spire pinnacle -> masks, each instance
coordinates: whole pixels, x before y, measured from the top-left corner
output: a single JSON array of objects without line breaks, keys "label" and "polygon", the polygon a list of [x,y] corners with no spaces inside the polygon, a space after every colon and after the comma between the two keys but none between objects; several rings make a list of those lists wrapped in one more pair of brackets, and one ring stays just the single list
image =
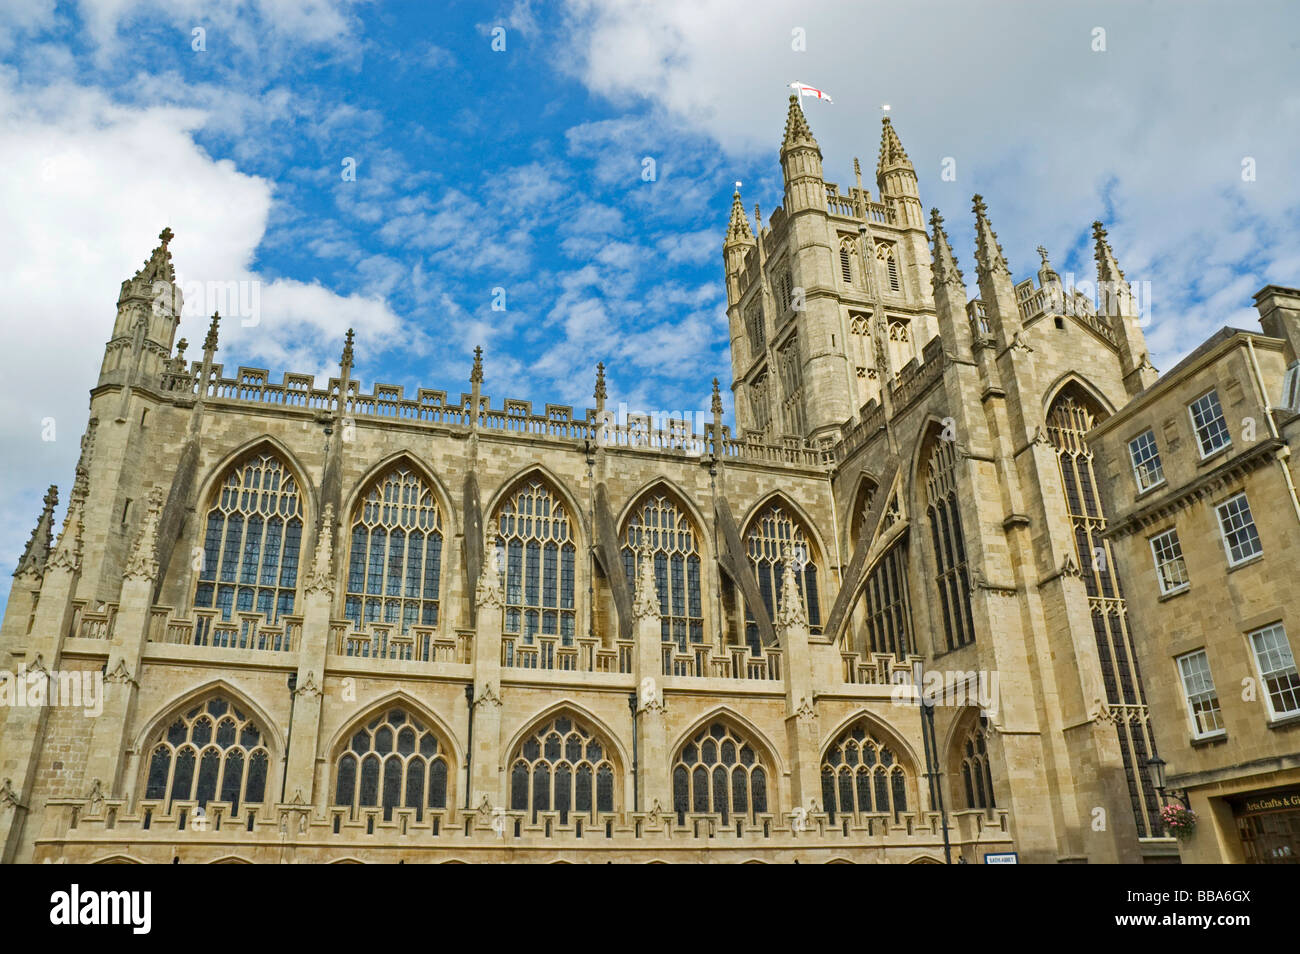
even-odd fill
[{"label": "spire pinnacle", "polygon": [[1038,274],[1040,287],[1051,282],[1060,282],[1059,276],[1050,263],[1046,247],[1040,245],[1035,248],[1041,259],[1041,265]]},{"label": "spire pinnacle", "polygon": [[1124,281],[1125,277],[1123,272],[1120,268],[1108,240],[1108,233],[1099,219],[1092,224],[1093,235],[1095,242],[1095,256],[1098,272],[1098,281]]},{"label": "spire pinnacle", "polygon": [[474,360],[470,378],[471,384],[481,384],[483,380],[483,365],[482,358],[483,350],[481,346],[476,346],[474,350]]},{"label": "spire pinnacle", "polygon": [[603,409],[603,404],[607,397],[607,392],[605,372],[605,366],[603,362],[598,362],[597,367],[596,383],[593,396],[598,403],[598,409]]},{"label": "spire pinnacle", "polygon": [[933,267],[932,277],[935,284],[950,282],[964,288],[964,280],[943,225],[944,220],[937,208],[932,208],[930,221],[934,244]]},{"label": "spire pinnacle", "polygon": [[715,418],[720,418],[723,412],[723,408],[720,390],[719,379],[715,377],[712,382],[711,412]]},{"label": "spire pinnacle", "polygon": [[901,167],[914,172],[914,168],[902,145],[889,117],[885,115],[882,119],[882,132],[880,149],[877,168],[877,177],[892,168]]},{"label": "spire pinnacle", "polygon": [[752,244],[754,239],[747,220],[738,187],[733,194],[733,199],[728,227],[724,244]]},{"label": "spire pinnacle", "polygon": [[820,151],[817,143],[809,127],[801,107],[798,95],[791,94],[789,100],[789,106],[782,147],[783,152],[797,146],[810,146]]},{"label": "spire pinnacle", "polygon": [[58,499],[58,490],[56,485],[50,485],[43,499],[43,510],[31,535],[13,576],[28,574],[40,576],[43,572],[53,544],[53,515]]},{"label": "spire pinnacle", "polygon": [[1099,303],[1103,314],[1110,316],[1135,317],[1137,312],[1132,290],[1114,254],[1107,237],[1107,232],[1100,221],[1094,221],[1093,234],[1095,241],[1095,258],[1097,266],[1097,283]]},{"label": "spire pinnacle", "polygon": [[341,355],[340,364],[344,377],[349,377],[354,361],[354,329],[348,328],[345,335],[345,341],[343,350]]},{"label": "spire pinnacle", "polygon": [[138,280],[154,281],[159,280],[171,282],[175,281],[175,274],[168,245],[174,234],[169,227],[165,227],[159,234],[159,244],[153,251],[140,270],[133,277]]},{"label": "spire pinnacle", "polygon": [[987,215],[987,208],[981,195],[977,194],[973,197],[973,210],[976,216],[976,253],[977,270],[981,273],[1010,275],[1010,270],[1004,256],[996,234],[992,228]]},{"label": "spire pinnacle", "polygon": [[220,319],[219,313],[214,312],[211,318],[209,328],[205,337],[203,345],[205,357],[209,357],[218,350],[218,332]]}]

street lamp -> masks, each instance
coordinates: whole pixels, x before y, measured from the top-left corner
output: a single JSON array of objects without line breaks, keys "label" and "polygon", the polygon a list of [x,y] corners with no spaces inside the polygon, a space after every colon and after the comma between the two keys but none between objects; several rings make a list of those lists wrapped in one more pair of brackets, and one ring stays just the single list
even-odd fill
[{"label": "street lamp", "polygon": [[1166,762],[1156,754],[1146,762],[1157,793],[1161,796],[1162,800],[1168,797],[1172,797],[1181,803],[1184,808],[1190,809],[1189,799],[1185,790],[1166,789]]}]

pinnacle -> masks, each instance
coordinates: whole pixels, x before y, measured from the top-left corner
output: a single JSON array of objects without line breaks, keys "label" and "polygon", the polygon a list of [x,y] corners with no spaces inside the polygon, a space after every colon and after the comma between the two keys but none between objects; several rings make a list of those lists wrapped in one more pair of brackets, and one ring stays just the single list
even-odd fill
[{"label": "pinnacle", "polygon": [[354,330],[348,327],[345,337],[345,343],[341,358],[341,365],[350,370],[354,360]]},{"label": "pinnacle", "polygon": [[902,145],[889,117],[885,116],[882,120],[882,130],[880,151],[878,160],[877,171],[878,176],[888,169],[895,167],[902,167],[914,172],[913,166]]},{"label": "pinnacle", "polygon": [[133,277],[137,280],[174,282],[175,274],[168,245],[174,234],[170,228],[166,227],[159,234],[159,244]]},{"label": "pinnacle", "polygon": [[472,384],[481,384],[483,380],[483,365],[482,358],[483,350],[481,346],[476,346],[474,350],[474,362],[472,368],[470,380]]},{"label": "pinnacle", "polygon": [[976,256],[977,268],[980,273],[1002,273],[1009,276],[1010,270],[1004,256],[996,234],[992,228],[987,215],[987,208],[981,195],[977,194],[973,198],[973,210],[976,215]]},{"label": "pinnacle", "polygon": [[937,283],[947,281],[955,278],[957,283],[964,286],[964,281],[943,225],[944,220],[937,208],[932,208],[930,221],[934,244],[933,280]]},{"label": "pinnacle", "polygon": [[44,498],[42,512],[27,544],[14,575],[16,576],[26,572],[42,573],[51,551],[53,542],[53,514],[58,498],[57,486],[51,484]]},{"label": "pinnacle", "polygon": [[1125,281],[1124,273],[1120,268],[1108,240],[1108,233],[1099,219],[1092,226],[1095,243],[1095,258],[1097,265],[1098,281]]},{"label": "pinnacle", "polygon": [[724,244],[752,244],[754,239],[747,220],[738,187],[733,194],[733,199],[728,227]]},{"label": "pinnacle", "polygon": [[817,143],[808,125],[797,95],[791,94],[789,101],[789,106],[783,142],[783,151],[798,145],[809,145],[817,148]]},{"label": "pinnacle", "polygon": [[205,354],[216,353],[218,346],[218,333],[220,318],[218,313],[215,311],[211,318],[210,325],[203,344]]},{"label": "pinnacle", "polygon": [[607,391],[605,375],[605,366],[603,362],[599,362],[597,366],[597,373],[595,389],[592,396],[599,401],[604,401],[607,397]]}]

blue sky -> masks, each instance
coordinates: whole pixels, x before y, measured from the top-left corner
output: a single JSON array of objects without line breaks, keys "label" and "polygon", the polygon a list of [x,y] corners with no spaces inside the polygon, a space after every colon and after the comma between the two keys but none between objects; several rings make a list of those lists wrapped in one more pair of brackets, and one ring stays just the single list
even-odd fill
[{"label": "blue sky", "polygon": [[[587,407],[597,359],[608,364],[611,401],[646,410],[707,410],[710,378],[729,379],[720,246],[734,180],[766,216],[780,201],[779,145],[791,80],[825,87],[836,101],[805,106],[831,181],[849,185],[856,154],[872,189],[882,102],[917,167],[923,203],[941,207],[968,280],[974,282],[970,195],[983,193],[1017,279],[1033,274],[1042,242],[1060,272],[1093,277],[1089,223],[1103,217],[1128,278],[1151,283],[1152,324],[1146,329],[1157,367],[1167,367],[1221,324],[1256,327],[1249,296],[1266,282],[1300,285],[1300,15],[1284,3],[1230,8],[1192,2],[1053,4],[939,2],[834,4],[679,2],[391,3],[342,0],[19,1],[0,10],[0,197],[9,215],[0,239],[7,347],[25,358],[0,379],[0,440],[6,448],[0,514],[0,551],[16,560],[49,482],[67,489],[119,283],[141,265],[164,224],[174,229],[173,256],[182,280],[259,282],[260,322],[225,322],[220,361],[327,376],[335,369],[345,328],[355,326],[361,380],[466,391],[473,346],[484,345],[488,394]],[[180,326],[194,357],[207,321],[192,301]],[[356,181],[341,178],[344,158],[356,159]],[[946,158],[956,160],[956,182],[940,178]],[[494,288],[505,289],[506,311],[492,311]],[[491,49],[495,27],[505,29],[505,51]],[[57,421],[57,439],[42,440],[47,418]]]}]

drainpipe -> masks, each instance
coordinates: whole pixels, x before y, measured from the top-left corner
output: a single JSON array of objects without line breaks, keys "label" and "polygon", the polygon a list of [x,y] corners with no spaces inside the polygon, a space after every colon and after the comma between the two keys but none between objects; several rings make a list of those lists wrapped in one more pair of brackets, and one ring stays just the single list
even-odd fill
[{"label": "drainpipe", "polygon": [[[1263,405],[1271,436],[1276,439],[1281,438],[1272,415],[1272,408],[1266,391],[1251,336],[1246,336],[1246,342],[1251,364],[1253,381]],[[1298,522],[1300,520],[1300,499],[1287,464],[1290,453],[1289,445],[1278,450],[1276,458],[1283,475]]]},{"label": "drainpipe", "polygon": [[465,808],[468,812],[471,808],[471,779],[473,744],[473,710],[474,684],[472,682],[465,686],[464,692],[467,701],[468,715],[467,749],[465,763]]},{"label": "drainpipe", "polygon": [[628,695],[628,702],[632,717],[632,729],[633,757],[632,764],[634,807],[634,812],[639,812],[638,748],[637,713],[637,695],[633,693]]},{"label": "drainpipe", "polygon": [[918,677],[917,692],[921,718],[927,780],[930,788],[930,796],[932,807],[937,807],[940,813],[944,844],[945,863],[952,864],[948,819],[942,793],[941,776],[935,764],[938,755],[935,735],[933,701],[927,703],[922,692],[923,680],[919,678],[922,673],[921,666],[917,665],[914,670]]},{"label": "drainpipe", "polygon": [[282,789],[280,803],[284,803],[287,785],[288,752],[290,748],[292,733],[294,709],[296,702],[297,672],[288,675],[288,686],[291,696],[290,716],[287,734],[285,755],[282,773]]}]

